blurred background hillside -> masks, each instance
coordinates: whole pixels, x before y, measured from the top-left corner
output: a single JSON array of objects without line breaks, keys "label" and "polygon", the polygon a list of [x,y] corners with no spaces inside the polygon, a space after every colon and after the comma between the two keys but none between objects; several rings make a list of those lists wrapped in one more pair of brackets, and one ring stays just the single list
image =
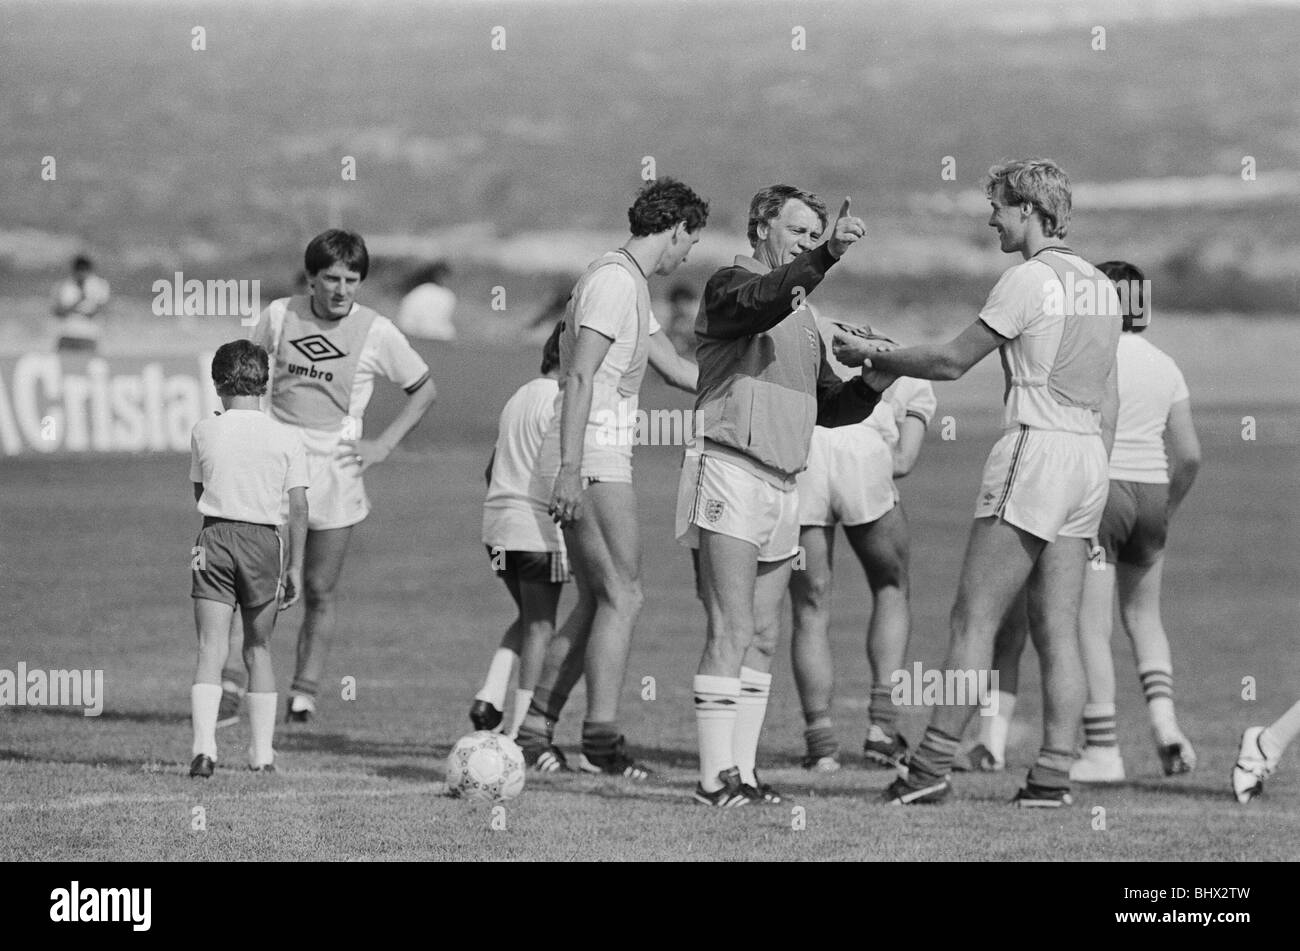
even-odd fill
[{"label": "blurred background hillside", "polygon": [[[967,319],[1009,260],[996,251],[979,182],[991,161],[1039,153],[1060,160],[1077,185],[1070,244],[1091,259],[1126,257],[1148,268],[1158,311],[1290,314],[1300,298],[1300,8],[1291,3],[1199,2],[773,2],[211,3],[42,1],[0,3],[0,292],[7,303],[0,338],[13,343],[44,320],[49,286],[79,249],[90,251],[115,288],[117,315],[148,315],[152,281],[172,277],[262,280],[264,302],[289,290],[307,238],[333,223],[361,230],[378,259],[365,299],[389,305],[410,268],[435,256],[450,259],[464,337],[507,340],[594,254],[618,241],[647,155],[660,175],[681,177],[713,202],[710,226],[682,276],[694,283],[742,249],[747,199],[759,185],[785,180],[820,192],[833,207],[846,194],[868,223],[868,238],[824,286],[823,305],[892,324],[905,316],[930,333]],[[488,308],[495,286],[508,289],[505,312]],[[45,155],[57,160],[57,181],[40,180]],[[343,156],[357,160],[356,181],[340,178]],[[206,31],[206,51],[190,49],[195,26]],[[806,50],[792,50],[793,28],[806,30]],[[490,48],[497,26],[504,27],[505,51]],[[955,181],[941,178],[945,157],[953,158]],[[1105,27],[1105,49],[1093,50],[1096,26]],[[1242,180],[1247,155],[1258,174]]]}]

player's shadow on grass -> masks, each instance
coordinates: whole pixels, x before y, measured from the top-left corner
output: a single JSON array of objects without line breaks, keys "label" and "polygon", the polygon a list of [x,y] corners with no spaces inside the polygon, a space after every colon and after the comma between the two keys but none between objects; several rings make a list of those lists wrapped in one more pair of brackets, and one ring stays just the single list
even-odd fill
[{"label": "player's shadow on grass", "polygon": [[32,764],[63,765],[78,765],[90,767],[104,767],[138,774],[149,766],[138,757],[128,757],[97,755],[90,755],[82,757],[70,756],[40,756],[13,749],[0,749],[0,762],[19,762]]},{"label": "player's shadow on grass", "polygon": [[71,718],[91,724],[98,722],[125,722],[129,723],[174,725],[190,723],[190,715],[186,712],[167,710],[115,710],[105,709],[95,716],[86,716],[80,707],[24,707],[8,707],[7,712],[20,717],[54,717]]},{"label": "player's shadow on grass", "polygon": [[423,783],[428,782],[445,782],[445,770],[442,765],[445,755],[441,757],[433,758],[430,765],[402,764],[377,768],[374,773],[380,777],[392,780],[403,780]]},{"label": "player's shadow on grass", "polygon": [[430,745],[413,740],[409,741],[372,740],[347,734],[318,732],[307,729],[289,729],[277,728],[274,747],[280,752],[322,753],[340,756],[368,757],[375,758],[414,757],[436,760],[444,760],[451,749],[449,744]]},{"label": "player's shadow on grass", "polygon": [[1231,794],[1227,783],[1198,783],[1185,777],[1152,777],[1129,779],[1121,783],[1107,784],[1074,784],[1075,798],[1078,802],[1081,793],[1089,793],[1099,794],[1107,792],[1153,793],[1162,796],[1172,796],[1210,801],[1231,798]]}]

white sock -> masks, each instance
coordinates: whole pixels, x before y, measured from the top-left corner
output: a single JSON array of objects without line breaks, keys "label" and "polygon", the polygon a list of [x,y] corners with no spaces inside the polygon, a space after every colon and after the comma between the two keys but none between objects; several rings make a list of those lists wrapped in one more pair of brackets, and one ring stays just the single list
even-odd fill
[{"label": "white sock", "polygon": [[486,679],[481,690],[477,693],[475,699],[490,703],[499,710],[504,709],[506,693],[517,654],[507,648],[499,647],[493,656]]},{"label": "white sock", "polygon": [[192,756],[207,755],[215,761],[217,757],[216,734],[216,724],[223,688],[218,684],[198,683],[191,686],[191,706],[193,734]]},{"label": "white sock", "polygon": [[302,694],[295,693],[291,695],[290,706],[293,711],[298,712],[306,711],[315,713],[316,709],[315,698]]},{"label": "white sock", "polygon": [[221,685],[223,692],[234,694],[242,698],[247,693],[245,688],[230,680],[223,680]]},{"label": "white sock", "polygon": [[741,670],[740,689],[736,721],[733,736],[733,751],[736,764],[740,771],[742,783],[756,787],[755,769],[757,749],[768,703],[772,674],[742,666]]},{"label": "white sock", "polygon": [[1281,717],[1262,732],[1259,738],[1259,746],[1269,760],[1277,760],[1300,733],[1300,702],[1297,702]]},{"label": "white sock", "polygon": [[733,737],[737,721],[737,710],[741,689],[741,678],[696,674],[693,681],[694,701],[700,752],[700,783],[705,792],[713,792],[722,787],[717,777],[719,773],[736,765],[733,752]]},{"label": "white sock", "polygon": [[273,741],[278,693],[274,692],[250,692],[244,696],[247,702],[251,734],[249,752],[249,766],[256,767],[270,764],[274,761]]},{"label": "white sock", "polygon": [[981,716],[979,740],[992,754],[998,761],[1004,761],[1010,725],[1016,702],[1016,695],[1002,691],[997,691],[989,702],[990,707],[995,704],[996,714],[992,716]]},{"label": "white sock", "polygon": [[512,715],[512,720],[508,736],[513,739],[516,737],[520,726],[527,715],[534,691],[517,689],[515,693],[515,704]]}]

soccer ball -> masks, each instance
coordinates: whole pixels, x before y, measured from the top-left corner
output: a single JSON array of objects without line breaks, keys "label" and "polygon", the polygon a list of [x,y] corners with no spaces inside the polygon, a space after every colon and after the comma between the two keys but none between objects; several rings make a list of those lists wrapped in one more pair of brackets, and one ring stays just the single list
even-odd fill
[{"label": "soccer ball", "polygon": [[446,771],[447,794],[469,800],[499,802],[513,799],[522,792],[525,782],[525,763],[521,749],[514,741],[502,734],[488,731],[477,731],[460,738],[453,747],[448,757]]}]

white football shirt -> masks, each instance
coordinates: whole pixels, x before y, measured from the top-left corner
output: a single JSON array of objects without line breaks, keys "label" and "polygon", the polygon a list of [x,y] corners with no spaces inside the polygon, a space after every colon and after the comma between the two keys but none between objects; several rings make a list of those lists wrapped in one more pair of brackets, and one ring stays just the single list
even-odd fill
[{"label": "white football shirt", "polygon": [[230,409],[217,416],[199,421],[192,430],[190,480],[203,485],[203,492],[197,504],[198,511],[207,516],[271,525],[282,524],[282,499],[291,487],[308,487],[308,471],[303,443],[296,429],[272,419],[260,410]]},{"label": "white football shirt", "polygon": [[[1041,261],[1032,259],[1008,269],[996,283],[979,315],[980,319],[1007,341],[1001,345],[1002,358],[1011,383],[1005,402],[1004,430],[1024,425],[1034,428],[1086,434],[1100,434],[1100,413],[1092,408],[1059,404],[1050,394],[1047,384],[1059,351],[1067,319],[1115,319],[1119,318],[1067,317],[1062,313],[1050,313],[1062,307],[1049,307],[1049,289],[1061,287],[1053,267]],[[1110,314],[1120,314],[1118,297],[1112,285],[1102,279],[1096,286],[1112,299],[1097,309]],[[1101,274],[1083,259],[1072,256],[1075,264],[1088,274]]]},{"label": "white football shirt", "polygon": [[[348,411],[338,430],[323,431],[301,428],[307,451],[314,453],[333,453],[340,439],[361,439],[364,412],[372,395],[376,377],[384,377],[409,392],[426,381],[429,374],[428,366],[394,324],[382,315],[376,315],[365,339],[352,380]],[[271,357],[271,374],[276,373],[275,360],[285,317],[285,310],[288,298],[273,301],[264,311],[249,338],[266,349]],[[274,404],[268,407],[272,416],[276,416],[276,408]]]},{"label": "white football shirt", "polygon": [[1109,477],[1114,480],[1161,484],[1168,482],[1168,467],[1164,436],[1170,409],[1176,403],[1190,398],[1184,378],[1173,359],[1137,334],[1130,332],[1121,335],[1117,349],[1119,400],[1119,408],[1115,440],[1110,459]]},{"label": "white football shirt", "polygon": [[491,478],[483,508],[482,540],[484,544],[512,551],[563,552],[565,547],[561,531],[547,512],[553,485],[539,475],[538,463],[543,441],[554,415],[558,382],[542,376],[525,384],[509,399],[500,415]]}]

